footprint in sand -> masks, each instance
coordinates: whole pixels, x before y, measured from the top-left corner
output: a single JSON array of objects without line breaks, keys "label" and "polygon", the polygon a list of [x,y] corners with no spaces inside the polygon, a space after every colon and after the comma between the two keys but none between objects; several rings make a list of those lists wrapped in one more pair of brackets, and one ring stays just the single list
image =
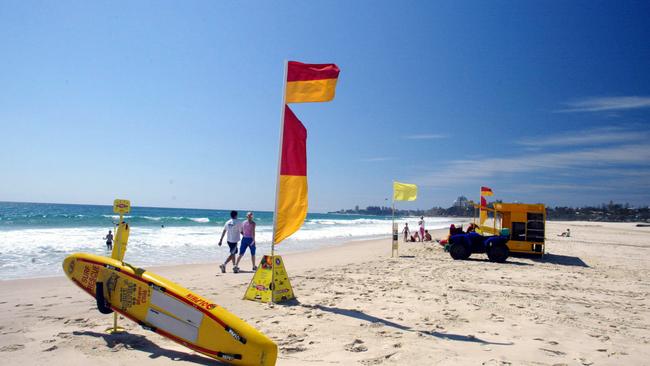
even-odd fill
[{"label": "footprint in sand", "polygon": [[360,361],[361,364],[366,365],[376,365],[380,364],[394,356],[397,352],[393,352],[383,356],[381,356],[374,358],[367,359]]},{"label": "footprint in sand", "polygon": [[9,345],[1,347],[0,348],[0,352],[11,352],[20,350],[25,348],[26,347],[22,344],[11,344],[13,345]]},{"label": "footprint in sand", "polygon": [[543,348],[538,348],[541,350],[548,353],[552,354],[556,356],[562,356],[567,354],[561,351],[555,350],[554,350]]},{"label": "footprint in sand", "polygon": [[350,352],[364,352],[368,350],[367,346],[364,345],[364,341],[359,339],[355,339],[352,343],[345,345],[345,350],[349,351]]}]

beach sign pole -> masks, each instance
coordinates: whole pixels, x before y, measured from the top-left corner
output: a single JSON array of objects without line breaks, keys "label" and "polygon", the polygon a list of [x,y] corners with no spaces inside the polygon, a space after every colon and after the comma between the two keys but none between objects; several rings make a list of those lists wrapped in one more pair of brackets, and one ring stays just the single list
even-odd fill
[{"label": "beach sign pole", "polygon": [[395,256],[396,251],[399,258],[398,247],[398,228],[395,222],[395,201],[415,201],[417,198],[417,185],[413,184],[404,183],[393,181],[393,206],[392,213],[393,219],[392,248],[391,257]]},{"label": "beach sign pole", "polygon": [[[392,206],[392,244],[391,257],[394,257],[396,254],[399,258],[398,246],[399,248],[398,237],[398,229],[397,225],[395,221],[395,197],[393,193]],[[394,181],[393,184],[395,183]]]},{"label": "beach sign pole", "polygon": [[[129,236],[129,226],[124,220],[124,215],[130,213],[130,201],[122,199],[114,199],[113,212],[119,215],[119,220],[115,234],[115,239],[111,257],[119,261],[123,261]],[[113,312],[113,327],[106,329],[106,332],[110,334],[117,334],[125,332],[124,328],[118,326],[117,321],[117,312]]]}]

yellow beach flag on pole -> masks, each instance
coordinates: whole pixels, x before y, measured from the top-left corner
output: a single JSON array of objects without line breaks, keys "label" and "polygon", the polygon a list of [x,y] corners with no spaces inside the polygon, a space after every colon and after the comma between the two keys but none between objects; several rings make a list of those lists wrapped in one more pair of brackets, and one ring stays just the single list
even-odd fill
[{"label": "yellow beach flag on pole", "polygon": [[412,201],[416,200],[417,196],[417,185],[398,182],[393,182],[393,201]]}]

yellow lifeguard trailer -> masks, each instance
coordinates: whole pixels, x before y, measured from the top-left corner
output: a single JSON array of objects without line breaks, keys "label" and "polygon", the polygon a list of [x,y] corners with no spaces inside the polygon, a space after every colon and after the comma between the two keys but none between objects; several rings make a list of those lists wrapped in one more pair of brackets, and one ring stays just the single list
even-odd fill
[{"label": "yellow lifeguard trailer", "polygon": [[478,223],[476,221],[476,214],[474,220],[474,224],[479,228],[476,230],[483,234],[500,235],[506,235],[510,238],[507,244],[510,252],[544,255],[545,251],[545,232],[546,212],[544,204],[498,203],[493,204],[494,208],[481,207],[480,205],[475,205],[476,208],[492,213],[492,226],[488,225],[488,220]]}]

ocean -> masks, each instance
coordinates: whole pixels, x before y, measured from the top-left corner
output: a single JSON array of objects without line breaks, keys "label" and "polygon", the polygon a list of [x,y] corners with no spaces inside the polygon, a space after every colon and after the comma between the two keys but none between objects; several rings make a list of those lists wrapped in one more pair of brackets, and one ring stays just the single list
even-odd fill
[{"label": "ocean", "polygon": [[[76,252],[84,252],[102,255],[110,255],[103,239],[109,230],[113,230],[119,217],[112,212],[112,206],[0,202],[0,279],[9,279],[63,275],[61,264],[66,255]],[[224,223],[229,217],[229,210],[132,207],[131,213],[124,218],[132,226],[125,261],[141,267],[161,265],[220,262],[226,258],[228,249],[226,242],[221,248],[217,245]],[[391,229],[391,217],[310,213],[299,231],[276,247],[278,254],[301,251],[340,244],[347,241],[384,237],[389,238]],[[273,216],[272,212],[255,211],[257,252],[257,256],[270,253],[270,244]],[[426,221],[428,229],[443,228],[454,222],[454,218],[428,217]],[[401,217],[397,220],[401,228],[406,221],[413,228],[417,227],[418,217]],[[245,212],[240,212],[240,218],[245,217]]]}]

